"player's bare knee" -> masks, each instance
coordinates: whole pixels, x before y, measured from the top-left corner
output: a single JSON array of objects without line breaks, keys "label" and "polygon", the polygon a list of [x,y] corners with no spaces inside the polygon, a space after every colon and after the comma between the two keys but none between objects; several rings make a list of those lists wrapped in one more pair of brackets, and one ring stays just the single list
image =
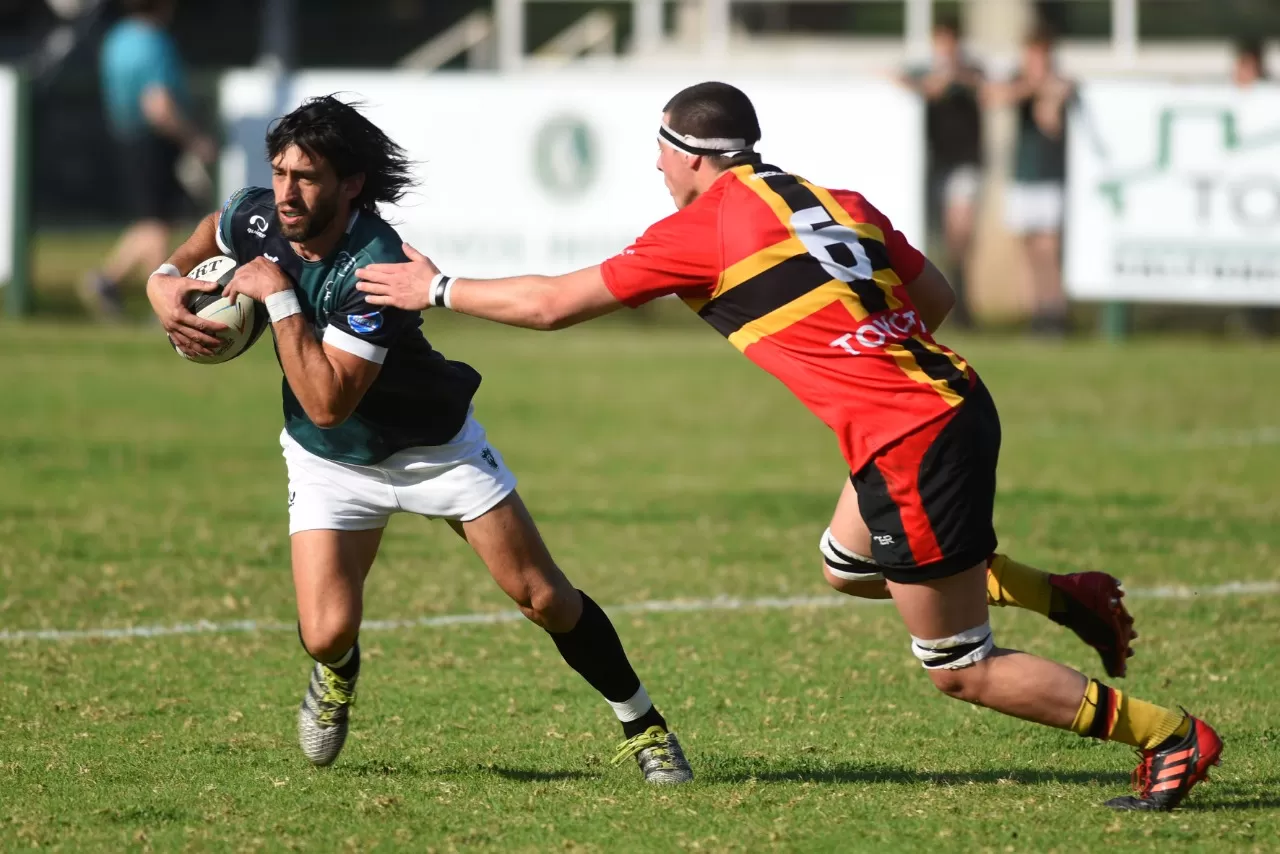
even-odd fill
[{"label": "player's bare knee", "polygon": [[871,599],[884,599],[891,598],[883,579],[864,580],[855,580],[842,577],[832,572],[830,567],[824,564],[823,568],[824,578],[828,585],[838,592],[858,598]]},{"label": "player's bare knee", "polygon": [[839,592],[846,592],[846,587],[853,583],[841,577],[834,574],[829,566],[824,561],[823,568],[823,572],[824,578],[828,585]]},{"label": "player's bare knee", "polygon": [[332,614],[300,622],[300,639],[308,654],[315,659],[322,662],[334,661],[344,655],[354,645],[359,629],[359,621],[344,614]]},{"label": "player's bare knee", "polygon": [[882,572],[870,557],[861,555],[839,543],[829,527],[823,534],[819,545],[823,558],[823,571],[825,580],[835,590],[855,597],[878,599],[888,596]]},{"label": "player's bare knee", "polygon": [[524,574],[519,584],[513,589],[508,589],[508,593],[528,619],[543,628],[553,632],[568,631],[575,625],[582,609],[581,594],[557,571],[552,578],[546,573],[531,571]]},{"label": "player's bare knee", "polygon": [[541,627],[552,632],[563,632],[571,630],[577,623],[582,613],[582,603],[581,594],[569,585],[564,586],[547,584],[536,588],[531,598],[531,605],[525,612],[529,619]]},{"label": "player's bare knee", "polygon": [[942,639],[923,639],[912,636],[912,650],[927,672],[933,684],[941,691],[951,697],[972,703],[981,703],[988,672],[987,662],[995,649],[989,622]]},{"label": "player's bare knee", "polygon": [[937,689],[948,696],[971,704],[982,705],[987,669],[984,661],[962,669],[930,671],[928,675],[931,681]]}]

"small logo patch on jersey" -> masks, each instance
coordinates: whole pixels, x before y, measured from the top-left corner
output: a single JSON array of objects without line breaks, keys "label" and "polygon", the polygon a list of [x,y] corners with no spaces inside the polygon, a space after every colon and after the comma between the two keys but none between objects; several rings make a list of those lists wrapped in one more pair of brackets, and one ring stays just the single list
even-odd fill
[{"label": "small logo patch on jersey", "polygon": [[383,321],[383,317],[380,311],[359,315],[348,315],[347,320],[350,327],[354,332],[362,334],[368,334],[377,331],[382,325]]},{"label": "small logo patch on jersey", "polygon": [[341,278],[347,276],[354,268],[355,264],[355,260],[348,252],[344,251],[340,253],[335,261],[333,272],[334,278]]},{"label": "small logo patch on jersey", "polygon": [[874,535],[873,539],[880,545],[893,545],[895,541],[893,536],[888,534],[882,534],[878,535]]},{"label": "small logo patch on jersey", "polygon": [[495,471],[499,469],[499,466],[495,456],[490,448],[486,447],[482,450],[481,455],[482,459]]}]

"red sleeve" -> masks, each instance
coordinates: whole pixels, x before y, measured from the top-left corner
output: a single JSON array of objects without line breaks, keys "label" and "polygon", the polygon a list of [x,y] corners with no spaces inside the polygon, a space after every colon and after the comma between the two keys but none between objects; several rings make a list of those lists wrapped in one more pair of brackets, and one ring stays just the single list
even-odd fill
[{"label": "red sleeve", "polygon": [[601,264],[602,277],[609,290],[621,302],[633,308],[658,297],[675,293],[684,297],[709,298],[721,273],[718,225],[718,205],[694,203],[654,224],[632,246]]},{"label": "red sleeve", "polygon": [[925,266],[925,256],[910,243],[901,232],[894,229],[888,219],[884,218],[883,232],[891,266],[903,284],[908,284],[920,276]]},{"label": "red sleeve", "polygon": [[923,271],[925,263],[925,256],[911,244],[901,232],[896,230],[888,218],[859,194],[853,194],[851,202],[845,202],[846,208],[856,220],[873,225],[882,231],[890,265],[901,281],[906,284],[917,278]]}]

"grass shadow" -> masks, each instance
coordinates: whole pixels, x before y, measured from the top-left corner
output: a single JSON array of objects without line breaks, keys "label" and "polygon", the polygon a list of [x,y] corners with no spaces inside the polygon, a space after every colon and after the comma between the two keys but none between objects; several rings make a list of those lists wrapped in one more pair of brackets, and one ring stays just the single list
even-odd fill
[{"label": "grass shadow", "polygon": [[1271,797],[1250,797],[1222,800],[1205,800],[1197,799],[1183,805],[1179,809],[1188,809],[1196,811],[1241,810],[1272,810],[1280,808],[1280,797],[1273,796]]},{"label": "grass shadow", "polygon": [[115,824],[133,825],[140,824],[170,824],[190,821],[191,817],[188,813],[175,807],[147,806],[97,810],[96,814],[101,815],[108,821]]},{"label": "grass shadow", "polygon": [[565,780],[598,779],[600,775],[581,771],[565,770],[516,769],[497,766],[484,766],[480,770],[511,780],[519,782],[551,782]]},{"label": "grass shadow", "polygon": [[424,777],[424,773],[414,762],[397,762],[393,764],[388,762],[376,760],[368,760],[360,762],[345,763],[339,767],[342,773],[353,776],[362,777]]},{"label": "grass shadow", "polygon": [[511,768],[491,765],[481,765],[449,766],[427,770],[415,762],[403,761],[390,762],[377,760],[368,760],[343,765],[334,770],[345,776],[372,778],[446,778],[469,777],[478,773],[488,773],[519,782],[549,782],[561,780],[599,779],[600,774],[574,770],[552,770]]},{"label": "grass shadow", "polygon": [[965,772],[926,772],[894,766],[841,764],[832,767],[818,768],[767,766],[751,769],[720,771],[712,770],[702,775],[703,781],[726,783],[766,782],[850,783],[888,783],[902,785],[926,784],[946,786],[1008,782],[1018,784],[1066,783],[1113,786],[1126,784],[1128,775],[1114,772],[1070,771],[1049,771],[1030,769],[996,769]]},{"label": "grass shadow", "polygon": [[1203,790],[1198,789],[1193,800],[1183,808],[1200,811],[1231,810],[1272,810],[1280,807],[1280,795],[1265,794],[1261,795],[1256,794],[1259,788],[1264,792],[1274,792],[1280,789],[1280,780],[1272,778],[1257,781],[1257,787],[1243,788],[1233,784],[1210,783],[1209,787]]}]

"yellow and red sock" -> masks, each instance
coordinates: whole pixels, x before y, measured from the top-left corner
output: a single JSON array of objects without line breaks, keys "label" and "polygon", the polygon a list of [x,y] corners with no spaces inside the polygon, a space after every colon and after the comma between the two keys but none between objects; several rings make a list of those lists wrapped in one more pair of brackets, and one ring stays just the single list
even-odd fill
[{"label": "yellow and red sock", "polygon": [[1182,714],[1126,695],[1095,680],[1090,680],[1070,729],[1081,736],[1121,742],[1145,750],[1154,749],[1171,737],[1184,737],[1189,731],[1190,719]]}]

